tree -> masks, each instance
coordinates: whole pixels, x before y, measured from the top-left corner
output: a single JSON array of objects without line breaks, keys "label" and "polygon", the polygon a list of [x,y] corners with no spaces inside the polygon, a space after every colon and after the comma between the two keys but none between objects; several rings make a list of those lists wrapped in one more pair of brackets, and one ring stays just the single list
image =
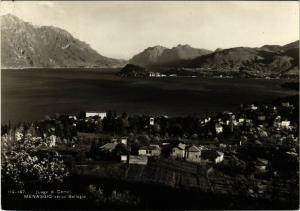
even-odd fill
[{"label": "tree", "polygon": [[77,114],[78,119],[85,119],[86,115],[86,112],[82,111],[80,112],[79,112],[78,116]]},{"label": "tree", "polygon": [[120,157],[122,155],[127,155],[128,151],[125,145],[123,144],[117,144],[115,148],[112,153],[115,155],[113,156]]},{"label": "tree", "polygon": [[149,145],[150,143],[150,137],[146,134],[139,136],[138,139],[141,145],[146,146],[144,145]]},{"label": "tree", "polygon": [[159,124],[154,124],[153,126],[153,130],[155,133],[159,133],[161,130],[161,128]]},{"label": "tree", "polygon": [[63,182],[63,179],[69,174],[63,160],[62,160],[61,156],[57,153],[42,157],[37,153],[37,149],[46,141],[44,140],[40,140],[38,141],[34,140],[30,137],[23,137],[21,140],[12,142],[3,137],[1,138],[2,144],[1,156],[2,160],[2,167],[1,165],[3,184],[9,187],[25,186],[27,181],[33,181],[40,182],[46,184],[57,182]]}]

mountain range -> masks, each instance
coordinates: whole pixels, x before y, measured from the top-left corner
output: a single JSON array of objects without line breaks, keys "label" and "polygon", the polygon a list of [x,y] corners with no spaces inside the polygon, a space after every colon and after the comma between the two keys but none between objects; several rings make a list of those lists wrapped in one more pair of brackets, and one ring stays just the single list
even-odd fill
[{"label": "mountain range", "polygon": [[14,15],[9,14],[1,16],[1,68],[29,68],[33,67],[50,68],[81,67],[120,67],[125,65],[126,61],[106,57],[101,55],[94,50],[86,43],[75,38],[68,32],[59,28],[51,26],[42,26],[40,27],[24,21]]},{"label": "mountain range", "polygon": [[219,48],[214,51],[200,48],[195,48],[188,45],[180,45],[170,48],[162,46],[156,46],[150,47],[135,55],[129,61],[110,58],[103,56],[93,49],[86,43],[75,38],[68,32],[63,29],[52,26],[36,26],[30,23],[26,22],[11,14],[1,16],[1,68],[29,68],[33,67],[48,68],[71,68],[69,67],[102,68],[123,67],[127,64],[134,64],[124,72],[128,73],[130,69],[139,69],[137,73],[142,71],[137,66],[143,67],[143,71],[152,71],[156,68],[160,71],[190,71],[197,74],[244,74],[255,77],[260,76],[299,76],[299,40],[282,46],[278,45],[266,45],[254,48],[246,47],[238,47],[226,49]]},{"label": "mountain range", "polygon": [[[179,45],[171,49],[166,48],[162,46],[156,46],[146,49],[132,58],[129,63],[141,66],[150,70],[159,67],[164,70],[176,69],[183,70],[189,70],[195,73],[207,73],[209,72],[231,74],[229,73],[237,74],[242,73],[247,75],[256,77],[263,76],[299,76],[299,40],[283,46],[277,45],[265,45],[261,47],[254,48],[246,47],[240,47],[225,49],[218,48],[214,52],[204,49],[197,49],[187,45]],[[159,54],[154,52],[158,52],[159,48]]]}]

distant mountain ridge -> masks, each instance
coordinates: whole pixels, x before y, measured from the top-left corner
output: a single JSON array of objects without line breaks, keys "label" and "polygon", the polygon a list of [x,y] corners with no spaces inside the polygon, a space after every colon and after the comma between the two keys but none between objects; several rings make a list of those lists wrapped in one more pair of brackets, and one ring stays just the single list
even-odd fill
[{"label": "distant mountain ridge", "polygon": [[121,67],[125,65],[126,61],[106,57],[99,54],[86,43],[74,38],[68,31],[52,26],[36,26],[22,20],[14,15],[8,14],[1,16],[1,68],[24,68],[39,67],[46,68],[91,67]]},{"label": "distant mountain ridge", "polygon": [[[148,67],[149,71],[154,68],[161,68],[161,71],[168,71],[172,70],[172,73],[177,73],[186,75],[190,74],[187,72],[173,71],[177,69],[187,70],[191,72],[191,75],[199,74],[206,75],[222,75],[224,74],[228,76],[241,74],[246,75],[249,77],[298,77],[299,75],[299,40],[282,46],[278,45],[265,45],[261,47],[254,48],[246,47],[238,47],[226,49],[217,48],[214,52],[203,49],[196,49],[186,45],[179,45],[171,49],[165,48],[161,54],[156,58],[155,62],[149,61],[145,55],[145,52],[149,53],[147,49],[133,58],[140,57],[146,62],[134,63],[137,65]],[[135,62],[137,60],[132,59],[128,63]]]},{"label": "distant mountain ridge", "polygon": [[142,52],[136,55],[131,59],[130,58],[129,63],[145,67],[149,66],[158,65],[168,65],[168,64],[182,60],[191,59],[204,55],[211,53],[212,51],[205,49],[200,49],[194,48],[189,45],[182,45],[180,44],[170,49],[162,46],[158,46],[150,47],[146,49]]},{"label": "distant mountain ridge", "polygon": [[180,60],[193,59],[203,55],[206,55],[212,52],[212,51],[206,49],[202,49],[194,48],[189,45],[183,45],[179,44],[171,49],[166,49],[162,54],[158,61],[158,63],[164,64],[165,63],[171,63]]}]

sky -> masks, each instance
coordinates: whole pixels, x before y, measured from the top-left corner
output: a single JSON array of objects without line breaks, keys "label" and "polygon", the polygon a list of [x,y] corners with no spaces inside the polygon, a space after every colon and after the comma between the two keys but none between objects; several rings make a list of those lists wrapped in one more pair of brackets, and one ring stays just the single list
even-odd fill
[{"label": "sky", "polygon": [[128,59],[150,46],[160,45],[170,48],[182,44],[188,44],[193,47],[214,50],[218,48],[228,48],[241,46],[258,47],[267,44],[276,44],[283,45],[299,39],[299,2],[294,1],[208,1],[93,1],[7,1],[2,1],[0,10],[2,14],[10,13],[22,19],[35,25],[53,25],[67,30],[75,37],[86,42],[102,55],[114,58]]}]

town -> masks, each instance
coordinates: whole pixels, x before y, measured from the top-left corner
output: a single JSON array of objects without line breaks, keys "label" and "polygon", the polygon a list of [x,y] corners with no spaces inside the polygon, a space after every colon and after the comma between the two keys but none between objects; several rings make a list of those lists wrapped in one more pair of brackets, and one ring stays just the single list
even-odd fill
[{"label": "town", "polygon": [[[216,115],[178,117],[118,114],[114,112],[100,112],[94,111],[82,112],[77,115],[56,115],[52,117],[47,116],[42,120],[30,123],[6,124],[1,126],[2,136],[2,174],[5,184],[10,188],[17,185],[26,186],[28,178],[49,184],[61,182],[72,176],[89,178],[93,176],[99,179],[112,179],[125,182],[131,181],[138,185],[144,183],[152,183],[168,187],[187,191],[196,190],[203,193],[244,197],[248,199],[263,199],[265,208],[270,208],[274,206],[293,207],[298,205],[299,151],[299,106],[297,96],[275,100],[271,103],[255,103],[247,105],[241,104],[237,112],[224,111]],[[119,193],[115,189],[114,196]]]}]

